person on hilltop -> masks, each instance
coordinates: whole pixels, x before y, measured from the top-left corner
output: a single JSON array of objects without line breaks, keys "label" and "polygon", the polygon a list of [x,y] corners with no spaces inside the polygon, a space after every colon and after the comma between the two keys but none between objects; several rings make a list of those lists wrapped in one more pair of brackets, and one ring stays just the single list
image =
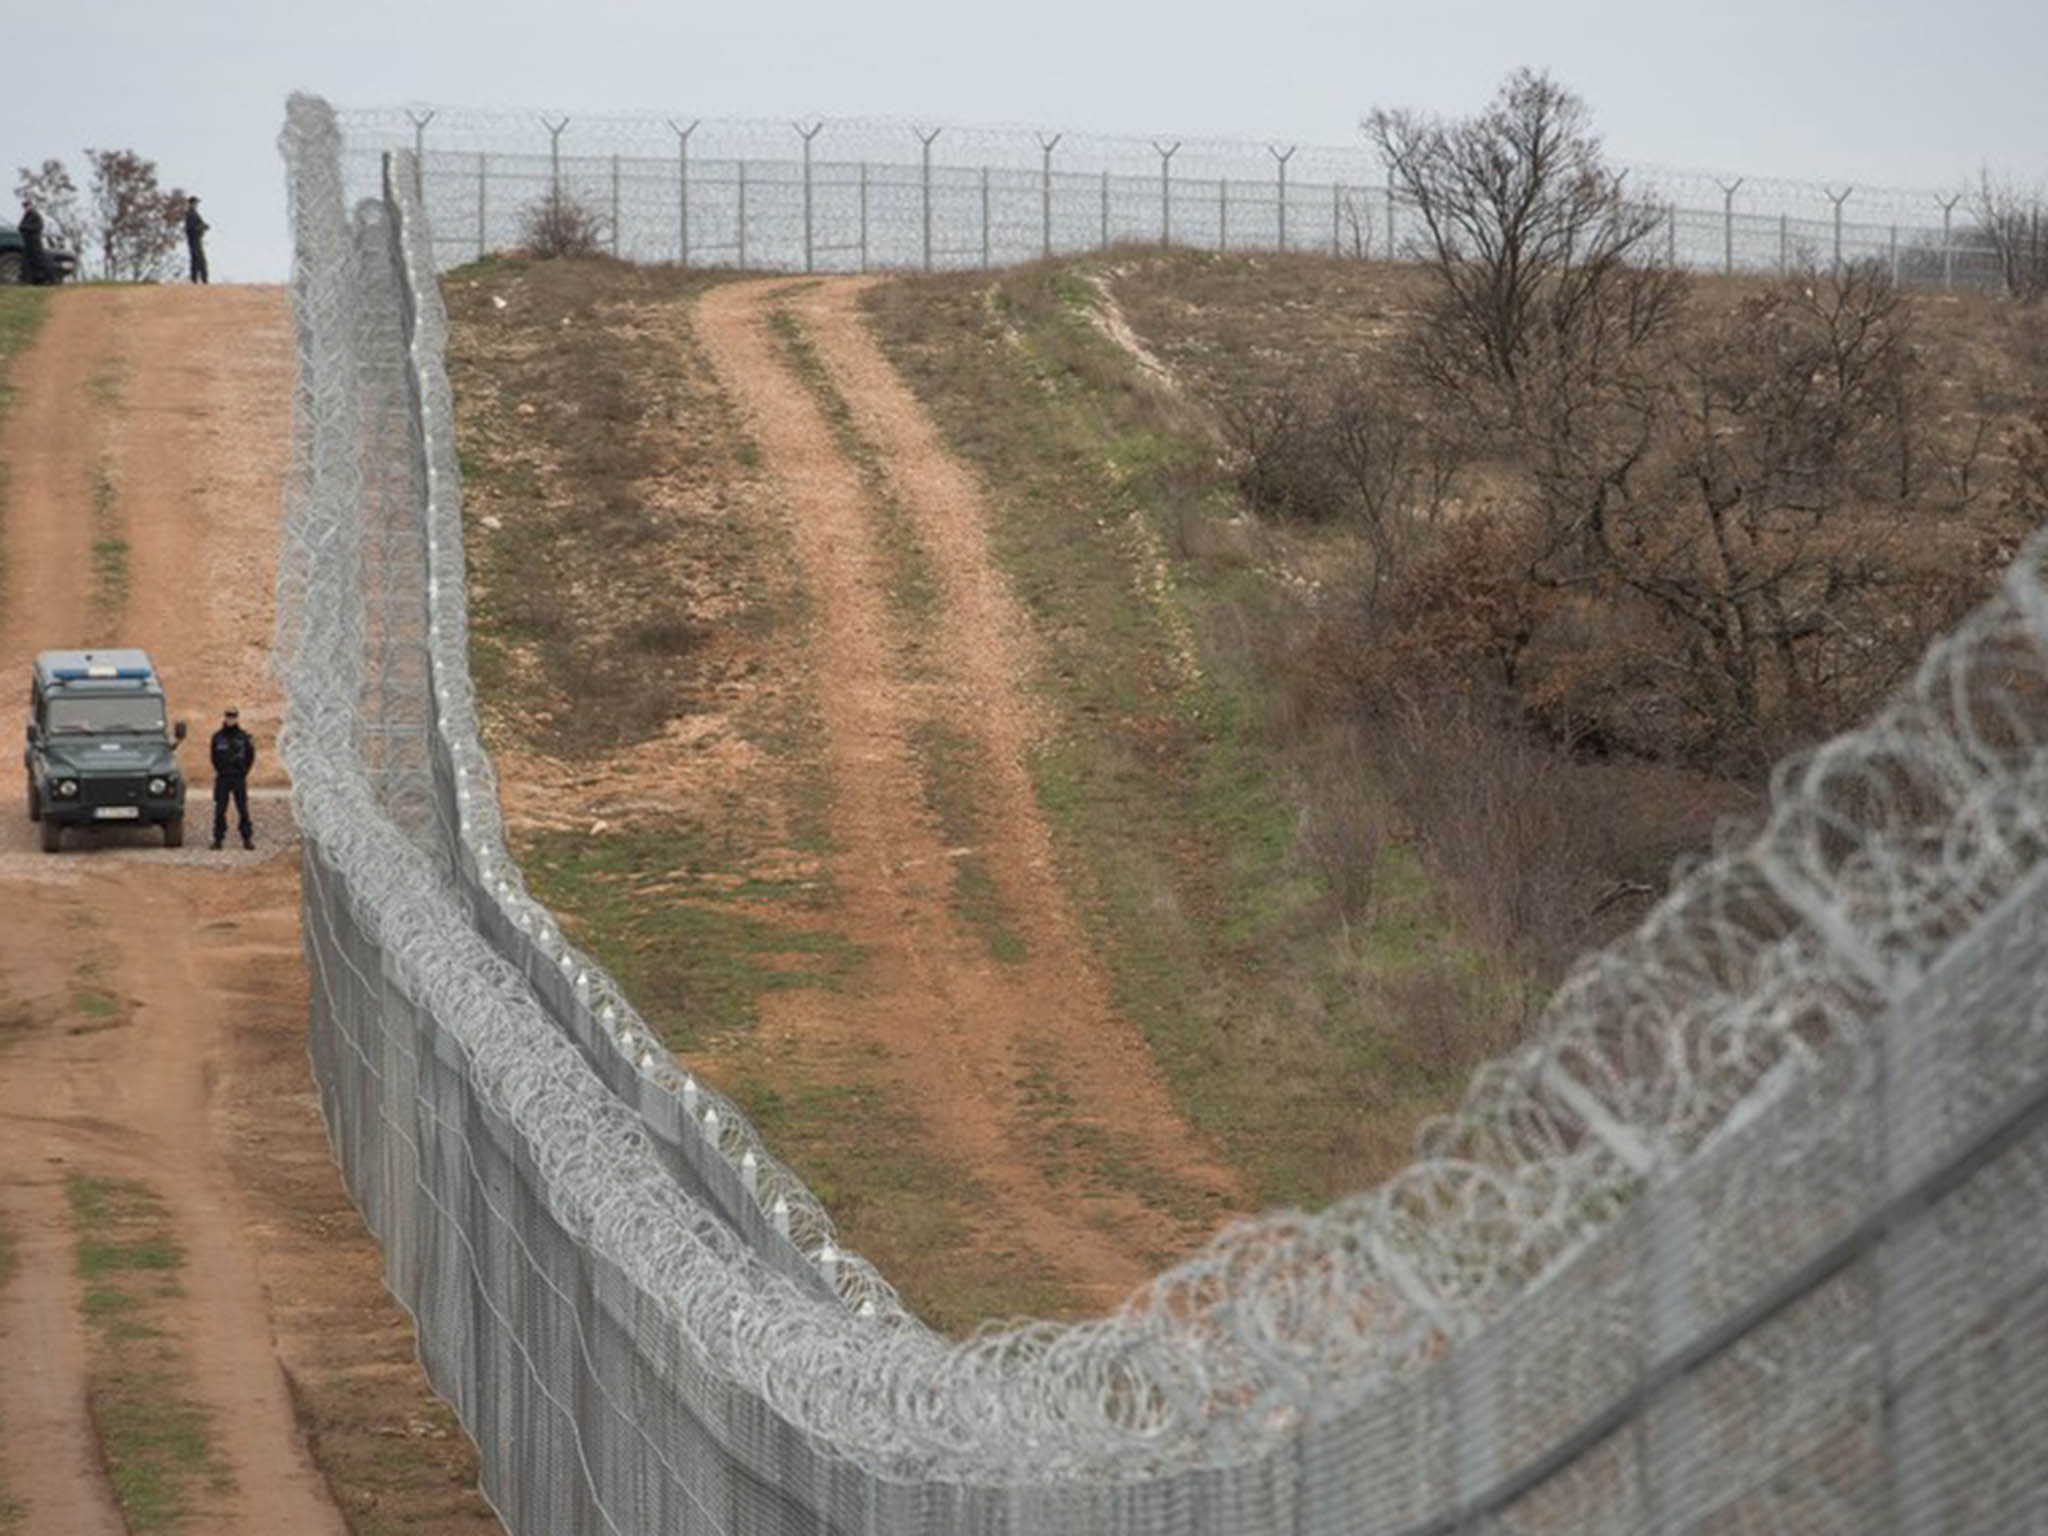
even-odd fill
[{"label": "person on hilltop", "polygon": [[238,815],[238,828],[244,849],[253,849],[253,828],[247,802],[247,779],[256,759],[256,748],[252,737],[239,726],[238,708],[230,707],[224,711],[222,725],[211,738],[210,755],[215,774],[213,831],[210,846],[212,850],[220,851],[225,837],[228,803],[232,798]]},{"label": "person on hilltop", "polygon": [[42,284],[48,281],[47,264],[43,246],[44,218],[31,199],[25,198],[17,227],[22,243],[22,263],[19,280],[25,284]]},{"label": "person on hilltop", "polygon": [[202,239],[210,227],[198,211],[198,196],[188,196],[183,224],[188,249],[190,282],[203,285],[209,282],[207,263]]}]

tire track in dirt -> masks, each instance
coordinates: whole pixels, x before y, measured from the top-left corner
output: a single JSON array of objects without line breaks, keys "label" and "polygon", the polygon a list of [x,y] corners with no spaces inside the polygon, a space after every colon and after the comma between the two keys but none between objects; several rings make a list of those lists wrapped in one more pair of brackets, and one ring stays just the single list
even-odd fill
[{"label": "tire track in dirt", "polygon": [[[1092,1304],[1106,1307],[1149,1278],[1159,1255],[1188,1252],[1210,1225],[1169,1216],[1126,1189],[1107,1190],[1049,1177],[1035,1151],[1043,1132],[1020,1085],[1049,1048],[1076,1119],[1135,1143],[1148,1170],[1202,1196],[1217,1216],[1243,1205],[1240,1186],[1176,1114],[1140,1037],[1109,1007],[1107,986],[1056,877],[1049,834],[1035,806],[1026,759],[1037,725],[1016,680],[1029,675],[1029,634],[988,553],[986,501],[972,475],[942,450],[933,427],[862,328],[853,307],[862,282],[850,279],[792,292],[786,282],[722,285],[699,299],[694,325],[726,392],[742,406],[769,473],[783,493],[805,585],[815,605],[817,680],[834,788],[831,827],[839,927],[873,956],[859,995],[792,993],[762,1000],[764,1021],[802,1041],[879,1043],[947,1161],[990,1193],[1006,1239],[1022,1244]],[[939,642],[926,654],[940,678],[911,680],[895,648],[876,508],[817,405],[766,329],[778,303],[795,307],[916,527],[942,590]],[[912,731],[930,718],[977,742],[993,791],[978,813],[985,859],[1011,922],[1026,939],[1024,961],[1000,964],[949,913],[950,855],[925,808]]]},{"label": "tire track in dirt", "polygon": [[[224,288],[80,291],[57,294],[43,332],[12,372],[18,394],[0,450],[10,473],[0,625],[0,685],[12,689],[38,648],[79,643],[104,617],[112,639],[149,648],[192,735],[179,755],[194,784],[188,847],[170,852],[143,828],[72,837],[61,855],[33,853],[28,820],[12,805],[0,823],[0,988],[26,1019],[0,1057],[0,1203],[17,1218],[21,1262],[0,1314],[0,1359],[34,1358],[41,1376],[33,1393],[0,1376],[8,1490],[27,1507],[27,1530],[119,1529],[84,1414],[84,1359],[62,1186],[67,1171],[140,1180],[163,1199],[184,1256],[181,1295],[162,1304],[191,1368],[190,1390],[211,1412],[211,1444],[233,1474],[233,1492],[204,1494],[203,1528],[221,1533],[332,1533],[346,1527],[306,1449],[281,1359],[305,1344],[276,1337],[268,1288],[295,1247],[274,1210],[250,1194],[248,1140],[325,1150],[318,1119],[253,1066],[245,1040],[253,1032],[302,1042],[305,1012],[297,942],[297,851],[273,750],[279,703],[262,670],[291,399],[290,319],[280,290]],[[258,854],[206,854],[206,740],[215,710],[232,699],[267,750],[257,776]],[[94,479],[104,474],[114,489],[112,513],[127,544],[125,611],[96,617],[91,602]],[[338,1235],[324,1255],[337,1289],[376,1255],[359,1230]],[[116,1000],[114,1017],[86,1024],[71,1003],[84,972]],[[252,962],[243,928],[259,934],[265,989],[240,985]],[[123,361],[118,390],[88,384],[117,352]]]}]

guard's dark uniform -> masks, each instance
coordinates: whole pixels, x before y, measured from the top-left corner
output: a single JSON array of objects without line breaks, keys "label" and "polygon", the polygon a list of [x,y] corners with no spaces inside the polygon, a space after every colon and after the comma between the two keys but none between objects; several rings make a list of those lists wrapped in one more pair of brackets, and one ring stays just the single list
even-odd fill
[{"label": "guard's dark uniform", "polygon": [[232,797],[239,819],[239,832],[245,848],[253,848],[253,829],[247,803],[247,777],[257,757],[253,737],[239,727],[238,721],[228,721],[211,737],[210,754],[215,774],[212,848],[219,849],[224,841],[228,804]]},{"label": "guard's dark uniform", "polygon": [[25,284],[42,284],[48,281],[43,243],[44,218],[33,205],[25,205],[17,226],[22,241],[23,253],[20,281]]},{"label": "guard's dark uniform", "polygon": [[184,220],[184,231],[187,241],[190,266],[190,281],[206,285],[209,281],[207,265],[202,238],[210,226],[199,214],[197,197],[189,198]]}]

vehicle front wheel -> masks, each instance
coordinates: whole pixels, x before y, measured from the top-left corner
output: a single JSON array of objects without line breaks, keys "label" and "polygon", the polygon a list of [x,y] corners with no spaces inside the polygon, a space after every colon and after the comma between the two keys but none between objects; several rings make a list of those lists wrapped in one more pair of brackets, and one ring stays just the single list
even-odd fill
[{"label": "vehicle front wheel", "polygon": [[23,281],[23,262],[20,252],[11,251],[0,255],[0,284],[15,284]]},{"label": "vehicle front wheel", "polygon": [[163,824],[164,844],[167,848],[179,848],[183,846],[185,832],[183,815],[179,815],[166,819]]},{"label": "vehicle front wheel", "polygon": [[27,811],[29,819],[33,822],[42,820],[42,810],[38,789],[34,779],[31,775],[27,780]]},{"label": "vehicle front wheel", "polygon": [[62,824],[53,818],[45,818],[41,821],[41,847],[45,853],[57,853],[61,847]]}]

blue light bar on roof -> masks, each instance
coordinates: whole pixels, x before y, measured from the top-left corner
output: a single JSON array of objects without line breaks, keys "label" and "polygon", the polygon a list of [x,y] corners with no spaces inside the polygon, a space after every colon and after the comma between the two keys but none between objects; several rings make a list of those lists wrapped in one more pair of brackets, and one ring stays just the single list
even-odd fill
[{"label": "blue light bar on roof", "polygon": [[51,674],[54,679],[62,681],[90,679],[147,680],[153,675],[149,668],[93,666],[89,667],[62,667],[53,669]]}]

